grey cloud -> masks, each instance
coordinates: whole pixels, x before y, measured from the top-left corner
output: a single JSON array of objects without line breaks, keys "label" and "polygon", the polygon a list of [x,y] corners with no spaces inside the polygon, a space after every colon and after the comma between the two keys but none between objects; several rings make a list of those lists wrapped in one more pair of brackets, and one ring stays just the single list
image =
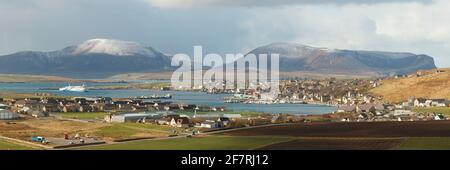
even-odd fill
[{"label": "grey cloud", "polygon": [[434,0],[145,0],[154,6],[164,8],[175,8],[198,7],[207,6],[230,7],[262,7],[285,6],[291,5],[312,4],[333,4],[337,5],[352,4],[369,4],[392,3],[406,3],[413,2],[426,3],[430,3]]},{"label": "grey cloud", "polygon": [[[93,38],[109,38],[140,42],[153,47],[165,53],[192,53],[194,45],[202,45],[205,53],[245,53],[258,46],[275,42],[293,42],[316,46],[335,48],[375,50],[404,51],[422,53],[433,55],[440,66],[450,66],[450,61],[446,54],[450,53],[450,44],[447,23],[450,13],[433,13],[423,19],[431,18],[429,23],[421,22],[411,25],[402,23],[391,25],[394,32],[398,26],[416,27],[419,32],[409,31],[397,33],[393,38],[377,32],[387,23],[381,21],[397,21],[391,16],[399,14],[406,16],[402,21],[417,21],[422,15],[435,11],[446,11],[448,0],[436,0],[430,5],[420,4],[433,2],[428,0],[380,0],[376,1],[362,0],[302,0],[298,1],[288,0],[249,0],[245,1],[229,0],[152,0],[149,6],[149,0],[27,0],[20,1],[14,0],[0,0],[0,55],[25,50],[47,51],[55,50]],[[173,5],[199,6],[201,2],[207,2],[203,8],[172,9]],[[439,41],[425,42],[431,37],[437,37]],[[231,8],[211,8],[211,6],[228,6]],[[361,5],[336,6],[346,4],[365,4]],[[390,7],[391,11],[386,11],[386,7]],[[294,4],[311,4],[303,6]],[[264,8],[270,6],[278,6],[273,8]],[[378,17],[385,13],[386,17]],[[372,15],[368,16],[370,8]]]},{"label": "grey cloud", "polygon": [[170,54],[182,52],[189,53],[194,45],[204,45],[207,52],[215,52],[219,53],[223,51],[234,52],[235,39],[241,32],[237,27],[238,19],[243,12],[232,9],[215,9],[187,10],[173,11],[150,7],[145,2],[138,0],[131,1],[89,0],[82,0],[74,1],[66,0],[62,1],[58,0],[26,0],[29,4],[16,1],[7,1],[7,3],[0,3],[0,12],[0,55],[8,54],[24,50],[47,51],[55,50],[93,38],[109,38],[140,42]]}]

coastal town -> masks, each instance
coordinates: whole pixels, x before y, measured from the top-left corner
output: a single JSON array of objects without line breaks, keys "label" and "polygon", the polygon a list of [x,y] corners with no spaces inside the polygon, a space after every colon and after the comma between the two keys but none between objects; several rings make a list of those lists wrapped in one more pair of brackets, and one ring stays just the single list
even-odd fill
[{"label": "coastal town", "polygon": [[[422,164],[428,167],[441,164],[442,156],[412,152],[400,152],[404,150],[450,150],[450,17],[450,0],[277,0],[132,0],[128,1],[86,0],[28,0],[22,1],[0,0],[0,121],[0,158],[16,168],[21,165],[65,168],[67,166],[85,168],[97,165],[104,169],[109,166],[137,169],[155,167],[189,169],[235,168],[256,169],[290,169],[308,164],[333,167],[364,167],[355,164],[386,166],[392,164],[416,166]],[[389,150],[389,154],[342,154],[334,150]]]},{"label": "coastal town", "polygon": [[[178,103],[170,100],[173,96],[169,94],[133,97],[128,98],[94,97],[59,97],[46,94],[36,94],[32,97],[16,98],[0,98],[0,119],[13,121],[31,121],[35,120],[56,121],[93,122],[102,126],[110,124],[129,124],[158,126],[164,129],[164,134],[156,135],[160,137],[186,135],[191,136],[213,131],[265,125],[290,123],[327,122],[390,122],[413,121],[431,121],[448,120],[447,114],[432,110],[435,108],[450,108],[450,101],[445,99],[434,99],[410,97],[405,101],[397,103],[392,103],[384,101],[382,96],[375,96],[369,91],[383,83],[383,79],[342,79],[328,78],[319,80],[304,79],[300,80],[285,80],[280,83],[280,93],[277,98],[260,102],[261,96],[261,90],[249,89],[229,90],[235,92],[222,99],[224,103],[237,103],[266,105],[289,104],[310,104],[331,106],[336,108],[335,112],[324,114],[300,114],[280,113],[274,114],[259,112],[246,113],[233,111],[223,106],[214,106]],[[109,140],[107,135],[80,137],[79,132],[70,133],[63,130],[52,136],[45,136],[35,131],[32,136],[20,136],[21,140],[59,147],[65,147],[102,143]],[[130,139],[134,137],[121,137],[112,139],[113,141]],[[208,93],[212,89],[200,89],[197,93]],[[164,92],[170,92],[170,86],[159,89]],[[395,80],[398,76],[388,78]],[[8,123],[2,127],[7,129]]]}]

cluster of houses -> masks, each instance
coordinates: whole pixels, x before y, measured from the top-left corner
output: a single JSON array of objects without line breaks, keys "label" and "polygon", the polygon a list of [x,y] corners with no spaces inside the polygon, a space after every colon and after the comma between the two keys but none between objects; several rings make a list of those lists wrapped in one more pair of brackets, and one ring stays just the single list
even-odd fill
[{"label": "cluster of houses", "polygon": [[336,105],[341,104],[354,104],[364,102],[373,102],[377,98],[371,96],[366,93],[369,87],[375,87],[378,85],[378,81],[372,80],[355,79],[353,80],[338,80],[331,78],[332,79],[316,80],[297,80],[283,81],[280,85],[280,89],[281,93],[279,98],[290,100],[300,100],[309,103],[316,103]]},{"label": "cluster of houses", "polygon": [[265,89],[257,87],[253,89],[237,90],[234,92],[235,96],[226,98],[226,102],[235,103],[257,103],[271,100],[272,103],[314,103],[331,105],[346,104],[354,104],[362,102],[367,102],[376,100],[378,99],[367,94],[369,88],[378,86],[378,80],[366,80],[362,79],[348,80],[337,80],[333,78],[320,80],[284,80],[280,82],[280,92],[276,98],[267,98],[262,95]]},{"label": "cluster of houses", "polygon": [[450,100],[442,99],[431,99],[421,98],[409,97],[411,98],[407,101],[409,102],[404,102],[402,105],[406,107],[412,107],[410,106],[417,107],[450,107]]},{"label": "cluster of houses", "polygon": [[171,111],[158,111],[156,112],[126,113],[118,114],[111,114],[105,115],[104,120],[106,122],[112,122],[119,123],[130,122],[150,124],[163,125],[181,128],[201,128],[212,129],[217,128],[240,127],[247,126],[268,124],[272,123],[295,122],[300,122],[304,120],[298,116],[291,115],[287,114],[264,114],[256,116],[243,116],[240,114],[228,114],[220,112],[212,112],[207,114],[189,115],[177,114]]},{"label": "cluster of houses", "polygon": [[448,100],[444,99],[427,99],[411,97],[408,101],[398,105],[380,103],[378,102],[371,102],[374,100],[370,100],[360,103],[350,103],[339,105],[336,112],[338,116],[337,118],[343,121],[397,121],[408,120],[412,121],[429,120],[443,120],[447,119],[443,114],[439,113],[417,113],[412,111],[412,108],[417,107],[450,107]]},{"label": "cluster of houses", "polygon": [[112,112],[116,113],[123,112],[136,112],[159,111],[175,111],[179,110],[192,111],[194,110],[199,111],[224,111],[224,107],[215,107],[192,105],[179,104],[165,101],[158,101],[138,99],[113,99],[109,97],[75,97],[70,99],[64,98],[55,98],[43,97],[41,98],[6,99],[0,99],[0,103],[8,107],[8,109],[16,113],[28,114],[37,117],[43,117],[48,116],[49,113],[66,112]]},{"label": "cluster of houses", "polygon": [[161,125],[166,125],[174,127],[183,128],[193,127],[202,128],[219,128],[228,127],[231,121],[235,121],[236,119],[240,119],[243,117],[239,114],[233,114],[213,113],[201,115],[196,115],[192,116],[184,115],[177,114],[171,111],[159,111],[157,112],[148,112],[136,113],[112,114],[106,115],[104,118],[106,122],[111,122],[122,123],[126,122],[147,123]]},{"label": "cluster of houses", "polygon": [[339,121],[349,122],[372,121],[417,121],[440,120],[448,120],[443,114],[439,113],[421,113],[413,112],[412,110],[400,108],[396,106],[384,104],[360,104],[358,105],[350,105],[340,106],[335,114],[333,114],[334,118]]},{"label": "cluster of houses", "polygon": [[[125,122],[148,123],[161,125],[165,125],[182,128],[194,127],[199,128],[218,128],[229,127],[232,122],[236,121],[245,122],[241,125],[252,125],[273,123],[273,121],[278,121],[285,117],[274,115],[267,115],[255,117],[243,117],[239,114],[224,114],[225,107],[214,107],[194,105],[186,105],[167,102],[155,101],[140,99],[114,99],[107,97],[85,97],[63,98],[57,98],[43,97],[41,98],[5,99],[0,99],[0,118],[5,119],[13,119],[18,118],[20,114],[27,114],[36,117],[44,117],[49,116],[49,113],[68,112],[102,112],[109,113],[104,118],[104,122]],[[175,111],[187,111],[191,113],[204,112],[210,112],[207,114],[181,115]]]},{"label": "cluster of houses", "polygon": [[[181,128],[188,128],[192,127],[199,128],[205,128],[209,129],[240,126],[246,126],[266,124],[291,121],[301,121],[294,116],[290,116],[279,114],[274,115],[270,114],[264,114],[256,116],[246,116],[244,117],[239,114],[224,114],[224,107],[216,107],[193,105],[185,105],[168,102],[154,101],[142,99],[114,99],[107,97],[85,97],[63,98],[53,98],[45,96],[39,98],[7,99],[8,98],[0,99],[0,119],[16,119],[21,115],[26,114],[35,117],[47,117],[50,113],[67,112],[81,112],[85,113],[90,112],[102,112],[109,113],[104,118],[104,122],[125,122],[148,123],[160,125],[166,125]],[[185,115],[177,113],[179,111],[188,111],[184,113],[195,113],[193,114]],[[208,112],[206,115],[204,112]]]}]

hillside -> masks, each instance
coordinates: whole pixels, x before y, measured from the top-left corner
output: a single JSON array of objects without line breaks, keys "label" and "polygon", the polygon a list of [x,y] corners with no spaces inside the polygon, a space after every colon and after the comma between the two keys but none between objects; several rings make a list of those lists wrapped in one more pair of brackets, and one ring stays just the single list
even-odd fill
[{"label": "hillside", "polygon": [[250,53],[255,55],[264,54],[280,54],[280,71],[285,72],[294,72],[298,71],[319,73],[326,74],[362,75],[369,76],[380,76],[400,74],[406,74],[423,69],[431,69],[436,68],[433,58],[429,56],[420,54],[415,54],[403,52],[364,51],[350,50],[344,50],[312,47],[300,44],[290,43],[275,43],[253,49]]},{"label": "hillside", "polygon": [[379,96],[383,96],[384,100],[392,102],[396,102],[405,101],[411,96],[415,96],[417,98],[443,98],[450,99],[450,69],[439,69],[439,73],[435,68],[431,70],[423,71],[418,71],[417,74],[411,75],[405,78],[400,78],[396,79],[394,78],[383,80],[381,86],[378,87],[371,90],[372,93]]},{"label": "hillside", "polygon": [[103,80],[116,81],[124,81],[143,80],[166,80],[170,80],[172,75],[172,72],[162,72],[158,73],[135,73],[119,74],[109,77]]},{"label": "hillside", "polygon": [[120,74],[132,72],[160,72],[169,68],[170,64],[169,57],[151,48],[138,43],[125,41],[106,39],[92,39],[77,45],[70,46],[58,51],[44,52],[29,51],[19,52],[8,55],[0,56],[0,74],[26,74],[49,75],[77,78],[102,78],[111,76],[116,74]]},{"label": "hillside", "polygon": [[8,83],[27,82],[69,82],[78,81],[76,80],[75,80],[67,78],[54,76],[48,76],[30,75],[26,75],[8,74],[0,74],[0,83]]},{"label": "hillside", "polygon": [[[116,75],[117,78],[129,78],[137,75],[128,76],[128,73],[152,73],[143,77],[168,77],[166,73],[174,70],[175,68],[171,66],[170,56],[164,54],[153,48],[139,43],[133,42],[109,39],[91,39],[76,45],[69,46],[63,49],[49,52],[29,51],[23,51],[12,54],[0,56],[0,74],[26,74],[47,75],[67,77],[82,79],[102,79]],[[316,75],[327,75],[331,74],[341,76],[382,76],[396,74],[405,74],[422,69],[430,69],[435,68],[434,60],[431,56],[400,52],[361,51],[332,49],[324,48],[317,48],[299,44],[289,43],[276,43],[259,47],[251,51],[252,54],[280,54],[280,71],[289,77]]]}]

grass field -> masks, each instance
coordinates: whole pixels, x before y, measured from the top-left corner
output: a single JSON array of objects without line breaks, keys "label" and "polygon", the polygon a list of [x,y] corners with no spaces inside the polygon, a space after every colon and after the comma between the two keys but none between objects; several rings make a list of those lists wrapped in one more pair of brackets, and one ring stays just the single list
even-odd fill
[{"label": "grass field", "polygon": [[65,82],[74,81],[73,79],[61,77],[53,76],[32,75],[11,74],[0,74],[0,82],[5,82],[9,83],[18,82]]},{"label": "grass field", "polygon": [[424,112],[439,113],[449,116],[450,116],[450,107],[416,107],[412,110],[415,112]]},{"label": "grass field", "polygon": [[[263,114],[262,112],[257,112],[243,111],[239,112],[233,111],[225,111],[221,112],[209,111],[197,111],[196,114],[200,115],[211,114],[215,114],[219,113],[224,114],[240,114],[242,116],[257,116]],[[194,115],[195,112],[193,111],[178,111],[177,113],[181,114]]]},{"label": "grass field", "polygon": [[396,147],[393,149],[408,150],[450,150],[450,137],[416,137],[412,138],[409,138],[400,144]]},{"label": "grass field", "polygon": [[105,112],[73,112],[70,112],[66,113],[52,113],[55,115],[63,117],[61,118],[74,119],[83,119],[87,120],[98,119],[103,119],[104,117],[107,113]]},{"label": "grass field", "polygon": [[292,140],[292,138],[282,137],[234,137],[212,136],[206,137],[181,138],[158,140],[153,140],[130,142],[119,144],[105,145],[88,147],[82,149],[105,150],[242,150],[257,149],[257,148],[276,143]]},{"label": "grass field", "polygon": [[0,150],[34,150],[35,148],[23,146],[23,145],[16,144],[3,140],[0,139]]}]

